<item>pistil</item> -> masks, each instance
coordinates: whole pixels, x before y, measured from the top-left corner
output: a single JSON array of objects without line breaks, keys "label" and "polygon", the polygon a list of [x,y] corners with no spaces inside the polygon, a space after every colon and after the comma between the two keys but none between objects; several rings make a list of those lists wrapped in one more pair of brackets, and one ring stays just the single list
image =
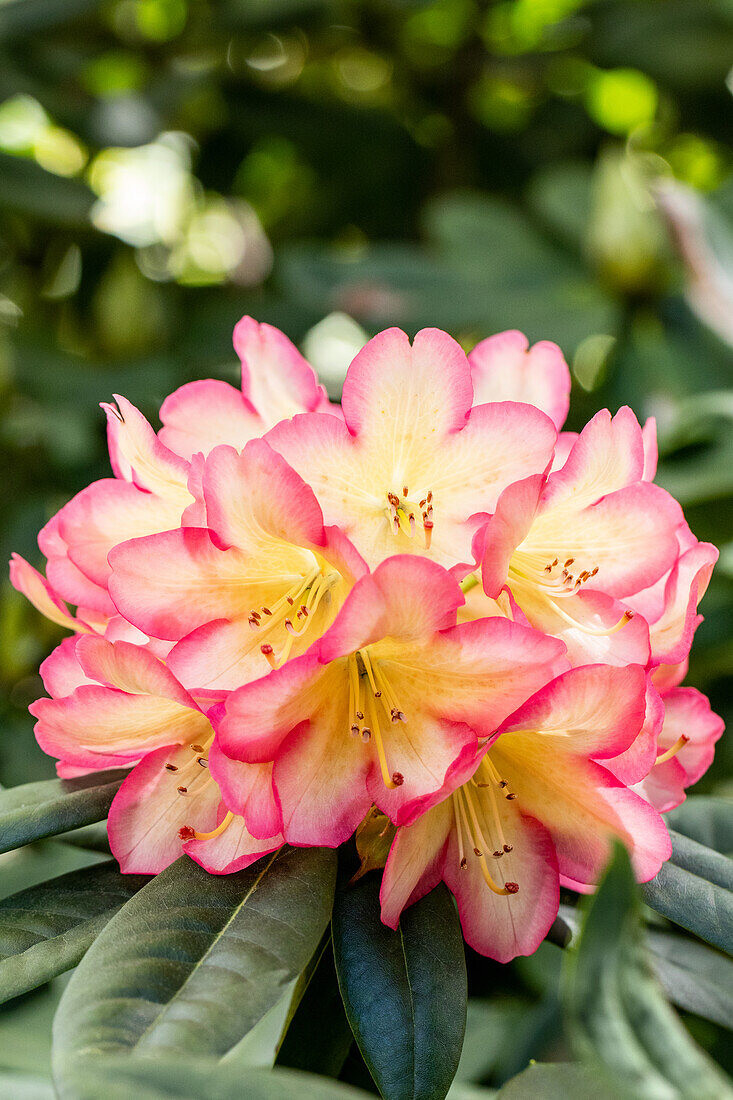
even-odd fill
[{"label": "pistil", "polygon": [[685,735],[681,735],[675,743],[670,748],[663,752],[656,758],[654,766],[662,764],[674,758],[689,741],[689,737]]}]

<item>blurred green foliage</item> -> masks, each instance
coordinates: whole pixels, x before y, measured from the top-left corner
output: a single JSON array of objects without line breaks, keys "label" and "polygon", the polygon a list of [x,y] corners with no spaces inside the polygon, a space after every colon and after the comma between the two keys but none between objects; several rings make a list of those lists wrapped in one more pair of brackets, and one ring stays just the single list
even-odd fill
[{"label": "blurred green foliage", "polygon": [[[354,324],[343,318],[315,325],[338,310],[370,332],[390,324],[444,326],[467,346],[493,331],[515,327],[563,346],[576,383],[569,427],[578,428],[597,408],[630,403],[640,418],[657,416],[662,454],[659,480],[680,498],[696,535],[722,546],[722,558],[705,602],[688,681],[711,694],[714,707],[730,720],[733,674],[733,161],[730,145],[730,67],[733,56],[733,6],[721,0],[236,0],[0,0],[0,430],[2,553],[18,550],[37,564],[36,531],[75,491],[108,471],[100,401],[122,392],[153,418],[166,393],[195,376],[237,377],[230,332],[243,312],[279,325],[327,370],[335,393]],[[27,706],[42,690],[36,667],[61,636],[3,582],[0,610],[0,783],[13,784],[51,775],[54,767],[35,746]],[[497,1084],[558,1043],[554,994],[558,948],[550,946],[510,970],[473,958],[474,993],[495,992],[488,1013],[505,1004],[515,1040],[484,1071]],[[33,861],[66,872],[86,860],[52,840],[39,852],[9,854],[16,889],[42,877]],[[733,793],[733,742],[724,739],[702,791]],[[52,992],[39,993],[39,1027]],[[711,1024],[705,1046],[720,1044]]]}]

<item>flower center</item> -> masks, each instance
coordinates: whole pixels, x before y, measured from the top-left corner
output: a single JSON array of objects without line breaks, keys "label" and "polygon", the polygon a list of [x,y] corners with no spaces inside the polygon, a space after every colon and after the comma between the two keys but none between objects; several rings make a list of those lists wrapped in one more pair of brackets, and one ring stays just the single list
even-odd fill
[{"label": "flower center", "polygon": [[[176,785],[177,794],[182,797],[199,797],[208,785],[215,782],[208,771],[208,760],[206,755],[213,741],[213,734],[202,744],[194,743],[189,746],[191,755],[181,766],[167,761],[164,765],[164,770],[171,775],[173,781]],[[218,827],[210,832],[200,832],[190,825],[183,825],[178,831],[178,836],[181,841],[196,839],[203,840],[215,837],[223,833],[233,819],[233,814],[228,812]]]},{"label": "flower center", "polygon": [[[264,639],[260,645],[260,650],[272,668],[276,669],[288,660],[295,640],[303,637],[309,630],[321,603],[341,577],[336,571],[326,573],[318,566],[304,576],[300,578],[275,602],[270,605],[251,609],[248,620],[251,629]],[[281,643],[277,655],[273,643]],[[288,636],[282,639],[283,627]]]},{"label": "flower center", "polygon": [[[588,635],[603,637],[610,636],[624,627],[633,618],[634,612],[627,609],[611,627],[591,627],[579,621],[561,605],[562,600],[574,595],[600,571],[596,564],[591,570],[583,570],[575,574],[571,571],[576,559],[570,556],[561,564],[557,556],[549,562],[540,554],[519,550],[512,555],[508,573],[508,581],[513,592],[526,588],[531,588],[533,595],[549,604],[557,615],[571,626]],[[520,605],[522,600],[516,596]]]},{"label": "flower center", "polygon": [[372,662],[367,647],[349,656],[348,661],[349,689],[349,733],[355,737],[360,736],[365,743],[374,742],[384,784],[390,790],[403,785],[404,779],[402,774],[389,768],[385,750],[382,724],[388,722],[392,724],[408,720],[399,705],[393,688],[383,668],[378,661]]},{"label": "flower center", "polygon": [[493,893],[500,896],[515,895],[519,890],[519,884],[513,881],[505,881],[503,887],[496,882],[490,871],[487,859],[487,852],[497,861],[513,851],[513,845],[507,842],[502,825],[497,802],[499,794],[511,801],[517,797],[509,788],[508,782],[501,777],[487,755],[480,764],[475,776],[451,795],[458,843],[460,867],[464,869],[469,865],[465,850],[470,850],[478,861],[486,884]]},{"label": "flower center", "polygon": [[424,540],[425,549],[430,549],[433,525],[433,494],[430,490],[419,500],[410,498],[409,487],[404,484],[401,495],[391,491],[387,491],[387,513],[396,536],[401,532],[411,539],[415,536],[418,527],[416,516],[420,514]]}]

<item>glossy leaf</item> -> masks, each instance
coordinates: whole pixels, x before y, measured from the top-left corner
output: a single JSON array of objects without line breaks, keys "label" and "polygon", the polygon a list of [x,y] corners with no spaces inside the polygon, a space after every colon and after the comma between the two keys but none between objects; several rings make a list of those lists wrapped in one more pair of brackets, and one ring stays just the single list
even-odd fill
[{"label": "glossy leaf", "polygon": [[733,1096],[731,1084],[693,1041],[663,996],[652,972],[643,940],[635,881],[626,851],[619,846],[595,896],[590,900],[577,948],[569,952],[565,997],[571,1040],[580,1057],[603,1072],[624,1094],[649,1100],[677,1100],[680,1096],[698,1100],[719,1100]]},{"label": "glossy leaf", "polygon": [[0,792],[0,852],[6,852],[38,839],[94,823],[106,818],[111,803],[127,771],[117,769],[68,780],[48,780],[6,789]]},{"label": "glossy leaf", "polygon": [[74,974],[60,1005],[54,1027],[54,1061],[58,1085],[65,1096],[66,1071],[82,1059],[124,1053],[224,1056],[278,1000],[288,983],[299,974],[312,955],[330,915],[335,879],[335,853],[321,849],[282,849],[239,874],[212,876],[185,856],[150,881],[108,924]]},{"label": "glossy leaf", "polygon": [[340,994],[334,961],[330,935],[310,972],[304,988],[300,995],[284,1034],[277,1056],[277,1065],[335,1077],[339,1074],[350,1049],[353,1039]]},{"label": "glossy leaf", "polygon": [[39,986],[78,964],[85,953],[113,915],[149,880],[146,876],[123,876],[113,860],[51,879],[0,901],[0,1003]]},{"label": "glossy leaf", "polygon": [[352,886],[343,885],[337,892],[332,922],[334,951],[340,988],[351,1027],[366,1063],[385,1100],[443,1100],[456,1071],[461,1052],[466,1016],[466,980],[465,959],[459,920],[452,896],[443,884],[403,912],[397,932],[380,922],[379,878],[371,874]]}]

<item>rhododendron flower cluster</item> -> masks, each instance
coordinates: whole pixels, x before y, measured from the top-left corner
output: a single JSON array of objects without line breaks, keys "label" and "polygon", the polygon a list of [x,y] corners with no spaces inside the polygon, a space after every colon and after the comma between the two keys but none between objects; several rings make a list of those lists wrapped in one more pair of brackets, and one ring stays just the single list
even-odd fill
[{"label": "rhododendron flower cluster", "polygon": [[72,632],[40,667],[48,697],[32,704],[38,741],[65,777],[118,766],[130,767],[109,814],[109,842],[123,872],[158,873],[184,852],[213,874],[239,870],[284,844],[338,847],[378,813],[392,842],[382,876],[382,920],[394,928],[403,909],[443,880],[456,896],[466,941],[500,962],[535,950],[557,916],[560,885],[588,892],[598,880],[615,837],[627,845],[639,881],[651,880],[672,851],[663,816],[708,767],[723,725],[697,690],[680,686],[717,550],[694,539],[674,498],[653,483],[656,465],[655,423],[641,427],[631,409],[598,413],[579,434],[563,432],[571,379],[559,347],[509,331],[484,340],[468,356],[447,333],[426,328],[411,341],[396,328],[378,334],[357,354],[346,375],[341,406],[332,404],[298,350],[278,330],[245,317],[235,328],[234,344],[242,363],[242,390],[212,379],[188,384],[164,400],[158,432],[123,396],[105,408],[113,476],[86,487],[46,524],[39,537],[46,576],[15,556],[11,581],[47,617]]}]

